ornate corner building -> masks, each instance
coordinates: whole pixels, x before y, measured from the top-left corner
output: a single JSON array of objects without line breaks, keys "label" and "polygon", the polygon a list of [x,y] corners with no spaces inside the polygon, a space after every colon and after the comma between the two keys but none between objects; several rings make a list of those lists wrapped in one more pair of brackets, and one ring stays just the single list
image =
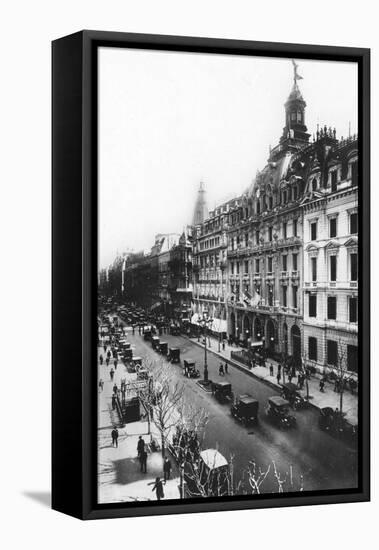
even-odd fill
[{"label": "ornate corner building", "polygon": [[297,82],[301,78],[294,63],[294,84],[285,105],[285,124],[278,145],[271,150],[266,166],[257,174],[251,186],[243,195],[217,207],[200,223],[195,224],[193,251],[193,314],[200,314],[206,309],[228,335],[241,343],[261,340],[269,356],[277,358],[291,356],[296,363],[304,361],[319,370],[344,362],[349,371],[357,371],[358,267],[358,213],[358,149],[357,136],[337,140],[335,129],[319,126],[312,140],[305,124],[305,103]]}]

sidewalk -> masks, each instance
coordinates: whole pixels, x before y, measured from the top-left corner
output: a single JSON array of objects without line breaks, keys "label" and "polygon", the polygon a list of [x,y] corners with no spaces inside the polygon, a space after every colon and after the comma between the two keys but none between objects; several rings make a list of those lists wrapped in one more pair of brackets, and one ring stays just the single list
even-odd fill
[{"label": "sidewalk", "polygon": [[[107,503],[156,500],[156,495],[152,491],[153,484],[158,476],[163,478],[163,460],[160,452],[148,453],[146,474],[140,472],[140,463],[137,457],[137,445],[139,434],[143,437],[146,443],[150,443],[150,437],[147,433],[147,422],[136,422],[120,427],[120,420],[116,410],[112,410],[111,399],[114,381],[120,386],[121,378],[132,379],[135,375],[128,373],[123,363],[119,362],[113,383],[110,379],[109,373],[111,366],[98,365],[99,378],[103,378],[104,384],[103,392],[99,390],[98,445],[98,503]],[[179,474],[176,462],[172,458],[171,462],[172,466],[171,478],[164,486],[165,499],[179,499]],[[118,448],[112,447],[111,431],[116,424],[119,432]],[[160,441],[160,434],[152,422],[151,430],[158,441]],[[98,354],[105,353],[99,349]]]},{"label": "sidewalk", "polygon": [[[267,367],[256,366],[250,369],[243,364],[231,358],[231,352],[241,351],[242,348],[235,346],[229,346],[225,341],[225,351],[220,344],[220,351],[218,351],[219,345],[217,338],[210,337],[211,343],[211,347],[207,346],[207,350],[220,358],[228,361],[228,363],[256,378],[261,380],[278,390],[282,387],[277,383],[276,377],[278,361],[267,359]],[[334,409],[340,406],[340,394],[333,391],[334,386],[330,383],[326,383],[324,393],[319,391],[319,378],[313,376],[308,382],[310,403],[317,408],[331,407]],[[353,425],[358,424],[358,398],[356,394],[352,394],[346,389],[343,395],[343,410],[346,414],[346,419]],[[192,342],[204,349],[204,344],[198,342],[197,338],[189,338]],[[274,376],[269,376],[269,366],[271,362],[274,367]],[[306,390],[304,386],[304,390],[299,390],[300,394],[306,397]]]}]

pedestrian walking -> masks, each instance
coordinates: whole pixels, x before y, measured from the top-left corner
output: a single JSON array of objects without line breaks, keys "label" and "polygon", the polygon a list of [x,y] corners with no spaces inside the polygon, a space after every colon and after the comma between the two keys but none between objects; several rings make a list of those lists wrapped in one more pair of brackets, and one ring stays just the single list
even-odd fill
[{"label": "pedestrian walking", "polygon": [[224,366],[225,372],[225,374],[228,374],[228,365],[229,364],[225,363],[225,368]]},{"label": "pedestrian walking", "polygon": [[115,410],[116,408],[116,395],[113,394],[112,397],[112,410]]},{"label": "pedestrian walking", "polygon": [[225,340],[223,340],[222,343],[222,350],[225,351]]},{"label": "pedestrian walking", "polygon": [[279,362],[277,368],[279,373],[281,373],[281,371],[282,367],[280,363]]},{"label": "pedestrian walking", "polygon": [[114,372],[113,367],[110,371],[110,376],[112,382],[114,377]]},{"label": "pedestrian walking", "polygon": [[109,360],[111,356],[111,352],[109,349],[107,353],[107,357]]},{"label": "pedestrian walking", "polygon": [[102,354],[100,354],[99,361],[100,361],[100,365],[104,364],[103,363],[103,358]]},{"label": "pedestrian walking", "polygon": [[117,395],[118,389],[116,382],[113,387],[113,393]]},{"label": "pedestrian walking", "polygon": [[164,480],[165,482],[169,479],[171,474],[172,466],[171,462],[167,456],[166,456],[164,460],[163,468],[164,476]]},{"label": "pedestrian walking", "polygon": [[112,446],[114,447],[118,447],[118,441],[119,433],[116,426],[115,425],[111,433],[112,439]]},{"label": "pedestrian walking", "polygon": [[132,329],[132,333],[134,337],[135,334],[135,327],[133,324]]},{"label": "pedestrian walking", "polygon": [[319,388],[320,392],[324,392],[325,381],[323,377],[321,380],[320,378]]},{"label": "pedestrian walking", "polygon": [[270,376],[274,376],[274,367],[272,363],[271,362],[269,369]]},{"label": "pedestrian walking", "polygon": [[99,381],[99,385],[98,383],[100,390],[100,391],[104,391],[103,390],[104,383],[102,379],[100,377]]},{"label": "pedestrian walking", "polygon": [[281,376],[281,372],[278,370],[276,378],[277,378],[277,383],[280,384]]},{"label": "pedestrian walking", "polygon": [[143,473],[147,473],[147,453],[145,447],[141,453],[140,458],[141,470],[139,470]]},{"label": "pedestrian walking", "polygon": [[106,365],[109,366],[110,361],[108,357],[106,359]]},{"label": "pedestrian walking", "polygon": [[142,452],[145,448],[145,442],[141,435],[139,437],[137,445],[137,449],[138,457],[140,457]]},{"label": "pedestrian walking", "polygon": [[152,492],[154,492],[155,490],[156,494],[157,500],[161,500],[161,498],[164,498],[163,483],[159,476],[157,477],[155,482],[152,482],[147,485],[153,485]]},{"label": "pedestrian walking", "polygon": [[118,361],[116,357],[114,360],[114,365],[115,369],[117,369]]},{"label": "pedestrian walking", "polygon": [[104,343],[103,350],[104,348],[104,353],[105,353],[107,349],[107,345],[105,344]]},{"label": "pedestrian walking", "polygon": [[219,374],[220,376],[224,376],[224,368],[222,362],[219,367]]}]

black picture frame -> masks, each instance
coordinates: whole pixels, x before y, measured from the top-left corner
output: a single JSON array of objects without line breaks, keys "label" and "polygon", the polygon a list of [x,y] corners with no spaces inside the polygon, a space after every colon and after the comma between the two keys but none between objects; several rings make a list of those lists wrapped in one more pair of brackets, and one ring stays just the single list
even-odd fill
[{"label": "black picture frame", "polygon": [[[370,49],[277,43],[94,31],[87,30],[58,39],[52,43],[52,108],[53,254],[52,275],[53,279],[52,432],[52,508],[81,519],[90,519],[244,509],[368,501],[370,496],[370,198]],[[103,505],[96,504],[96,443],[96,406],[97,387],[94,365],[94,348],[96,340],[97,274],[97,51],[100,46],[136,48],[251,56],[267,56],[340,61],[353,61],[358,64],[360,185],[359,190],[359,296],[359,354],[362,365],[362,378],[359,388],[359,416],[360,420],[359,443],[359,488],[355,490],[325,491],[296,494],[263,495],[258,498],[231,497],[198,501],[176,501]]]}]

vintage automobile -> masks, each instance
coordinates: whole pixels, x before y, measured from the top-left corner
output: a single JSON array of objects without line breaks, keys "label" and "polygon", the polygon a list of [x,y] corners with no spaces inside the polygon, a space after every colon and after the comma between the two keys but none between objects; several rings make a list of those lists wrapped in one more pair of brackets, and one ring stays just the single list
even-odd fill
[{"label": "vintage automobile", "polygon": [[239,396],[236,401],[231,408],[231,413],[233,417],[237,419],[241,422],[245,424],[258,421],[258,416],[259,402],[250,395],[249,394],[245,394]]},{"label": "vintage automobile", "polygon": [[168,359],[172,363],[180,363],[180,348],[169,348]]},{"label": "vintage automobile", "polygon": [[133,356],[133,350],[131,349],[125,349],[122,353],[123,360],[127,362],[132,360]]},{"label": "vintage automobile", "polygon": [[305,408],[309,405],[308,401],[299,393],[296,385],[292,383],[288,382],[282,385],[282,389],[281,396],[290,403],[291,407],[295,410]]},{"label": "vintage automobile", "polygon": [[280,396],[273,396],[268,399],[268,404],[266,409],[266,413],[269,419],[270,419],[280,428],[291,428],[296,426],[296,418],[289,414],[290,404],[287,400]]},{"label": "vintage automobile", "polygon": [[189,378],[199,378],[200,376],[200,372],[196,367],[196,363],[194,360],[190,359],[185,359],[183,365],[183,375],[188,377]]},{"label": "vintage automobile", "polygon": [[166,356],[168,352],[168,343],[166,342],[160,342],[159,345],[159,350],[161,354]]},{"label": "vintage automobile", "polygon": [[231,383],[224,381],[220,381],[222,382],[218,382],[212,383],[212,393],[216,399],[220,402],[227,402],[233,400],[233,396],[232,387]]},{"label": "vintage automobile", "polygon": [[144,367],[140,365],[137,368],[137,379],[140,380],[147,380],[149,377],[149,371]]},{"label": "vintage automobile", "polygon": [[144,330],[143,333],[144,340],[149,341],[147,340],[151,340],[152,336],[152,334],[151,330]]},{"label": "vintage automobile", "polygon": [[142,358],[138,356],[134,356],[136,357],[133,357],[131,362],[133,363],[131,364],[138,365],[142,366]]},{"label": "vintage automobile", "polygon": [[176,325],[171,324],[170,327],[170,334],[173,335],[180,335],[180,327]]},{"label": "vintage automobile", "polygon": [[357,427],[349,423],[345,418],[345,414],[341,412],[330,407],[325,407],[320,410],[320,415],[318,423],[321,430],[327,431],[334,435],[345,439],[349,442],[353,442],[356,440],[358,432]]},{"label": "vintage automobile", "polygon": [[152,348],[157,351],[159,351],[159,348],[160,340],[158,336],[152,336],[151,341]]}]

